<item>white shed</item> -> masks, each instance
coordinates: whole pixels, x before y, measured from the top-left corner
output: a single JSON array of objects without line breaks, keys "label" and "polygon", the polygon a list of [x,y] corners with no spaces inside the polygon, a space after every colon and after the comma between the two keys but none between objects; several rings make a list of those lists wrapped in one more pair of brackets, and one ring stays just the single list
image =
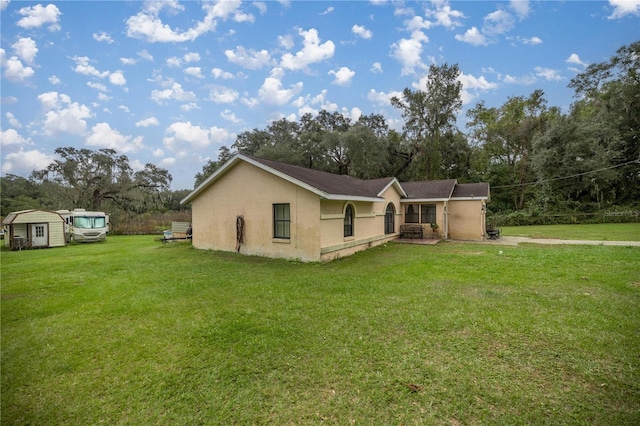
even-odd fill
[{"label": "white shed", "polygon": [[26,248],[35,248],[58,247],[66,245],[64,233],[64,220],[58,213],[40,210],[25,210],[16,212],[9,213],[2,223],[6,231],[5,236],[5,245],[15,250]]}]

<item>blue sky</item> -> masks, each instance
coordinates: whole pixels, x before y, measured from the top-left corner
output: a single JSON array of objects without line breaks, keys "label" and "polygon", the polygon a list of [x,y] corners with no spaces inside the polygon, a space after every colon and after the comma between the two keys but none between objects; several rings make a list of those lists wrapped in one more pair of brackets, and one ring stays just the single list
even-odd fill
[{"label": "blue sky", "polygon": [[464,106],[458,123],[464,132],[465,112],[481,100],[489,106],[500,106],[513,96],[526,96],[542,88],[550,106],[557,106],[566,112],[575,98],[566,84],[589,64],[607,61],[619,47],[640,40],[640,0],[578,1],[317,1],[195,2],[88,1],[34,2],[1,0],[1,164],[3,177],[9,173],[27,177],[34,169],[44,168],[53,160],[56,147],[70,146],[89,149],[112,148],[128,156],[135,170],[150,162],[169,170],[173,177],[172,189],[192,189],[195,175],[210,158],[216,160],[220,146],[230,146],[241,131],[266,128],[270,122],[284,117],[293,120],[322,109],[339,112],[352,119],[374,113],[384,115],[392,128],[402,130],[402,119],[388,100],[405,88],[424,89],[429,64],[457,63],[460,67]]}]

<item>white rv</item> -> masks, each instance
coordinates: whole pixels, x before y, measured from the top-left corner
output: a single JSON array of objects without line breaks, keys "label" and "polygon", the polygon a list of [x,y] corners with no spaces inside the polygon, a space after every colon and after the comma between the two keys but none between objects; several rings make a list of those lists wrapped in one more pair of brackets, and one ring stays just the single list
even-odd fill
[{"label": "white rv", "polygon": [[109,214],[102,212],[89,211],[77,208],[71,211],[67,210],[58,210],[57,212],[65,221],[65,238],[67,242],[75,241],[78,242],[95,242],[104,241],[109,231]]}]

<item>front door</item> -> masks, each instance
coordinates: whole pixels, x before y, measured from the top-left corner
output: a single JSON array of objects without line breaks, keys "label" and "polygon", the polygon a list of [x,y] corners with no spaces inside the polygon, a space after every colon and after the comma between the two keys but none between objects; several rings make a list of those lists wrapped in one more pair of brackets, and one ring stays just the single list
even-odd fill
[{"label": "front door", "polygon": [[31,227],[32,247],[46,247],[48,244],[48,224],[44,223],[39,224],[32,224]]}]

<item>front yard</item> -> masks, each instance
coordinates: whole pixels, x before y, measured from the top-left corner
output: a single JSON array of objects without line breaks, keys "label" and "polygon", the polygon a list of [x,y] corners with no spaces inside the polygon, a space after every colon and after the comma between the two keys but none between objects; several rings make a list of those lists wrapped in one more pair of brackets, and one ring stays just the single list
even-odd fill
[{"label": "front yard", "polygon": [[1,253],[2,307],[1,411],[3,424],[364,424],[640,424],[640,248],[591,246],[540,246],[498,247],[494,245],[445,243],[434,246],[387,244],[329,264],[307,264],[194,250],[186,243],[163,244],[144,237],[109,237],[105,244],[75,245],[66,248]]}]

